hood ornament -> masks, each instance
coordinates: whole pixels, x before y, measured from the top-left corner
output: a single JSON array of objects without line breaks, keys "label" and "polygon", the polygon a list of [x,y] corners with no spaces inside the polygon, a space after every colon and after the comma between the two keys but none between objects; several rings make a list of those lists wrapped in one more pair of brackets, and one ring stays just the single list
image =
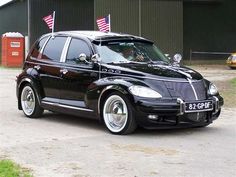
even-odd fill
[{"label": "hood ornament", "polygon": [[177,54],[174,55],[172,61],[173,59],[173,66],[180,66],[180,63],[182,59],[182,55],[177,53]]}]

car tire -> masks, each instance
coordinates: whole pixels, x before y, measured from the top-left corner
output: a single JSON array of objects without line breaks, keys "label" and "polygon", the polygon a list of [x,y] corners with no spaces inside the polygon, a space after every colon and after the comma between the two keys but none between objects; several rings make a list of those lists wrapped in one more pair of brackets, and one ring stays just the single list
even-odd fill
[{"label": "car tire", "polygon": [[137,124],[134,115],[134,109],[129,100],[122,94],[118,92],[113,92],[107,96],[104,103],[102,112],[105,125],[110,132],[114,134],[124,135],[125,134],[129,134],[133,132],[137,128]]},{"label": "car tire", "polygon": [[20,98],[22,109],[25,115],[30,118],[39,118],[42,114],[44,110],[40,106],[37,98],[36,93],[33,88],[30,84],[25,84],[21,91]]}]

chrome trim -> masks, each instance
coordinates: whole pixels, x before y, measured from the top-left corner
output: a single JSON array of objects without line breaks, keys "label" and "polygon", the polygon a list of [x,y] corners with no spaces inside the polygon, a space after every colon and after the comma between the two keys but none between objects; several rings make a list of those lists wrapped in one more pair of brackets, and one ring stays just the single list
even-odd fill
[{"label": "chrome trim", "polygon": [[[41,55],[42,54],[46,45],[51,37],[52,36],[48,36],[48,37],[40,51]],[[44,38],[42,38],[39,42],[43,39]]]},{"label": "chrome trim", "polygon": [[78,110],[82,111],[93,112],[94,110],[84,108],[71,106],[61,104],[57,103],[50,102],[46,101],[42,101],[41,103],[50,105],[55,106],[66,108]]},{"label": "chrome trim", "polygon": [[[213,108],[212,109],[204,109],[204,110],[193,110],[193,111],[185,111],[185,113],[199,113],[199,112],[207,112],[207,111],[212,111],[213,110]],[[199,115],[198,115],[199,116]],[[199,117],[198,118],[199,118]]]},{"label": "chrome trim", "polygon": [[184,105],[185,107],[184,102],[181,98],[177,98],[177,102],[180,106],[180,113],[179,111],[178,115],[183,115],[185,111],[185,109]]},{"label": "chrome trim", "polygon": [[[195,89],[192,83],[192,80],[188,78],[187,79],[194,93],[195,99],[198,100],[199,100]],[[199,120],[199,112],[197,112],[197,120]]]},{"label": "chrome trim", "polygon": [[68,70],[66,69],[60,69],[60,73],[64,74],[64,75],[68,73]]},{"label": "chrome trim", "polygon": [[[95,70],[91,69],[81,68],[81,66],[78,67],[76,67],[76,68],[81,70],[83,71],[87,71],[87,72],[89,71],[95,73],[99,73],[99,75],[104,74],[108,74],[112,75],[117,76],[122,76],[134,78],[141,79],[148,79],[161,81],[174,82],[189,83],[188,81],[180,79],[181,80],[174,80],[166,78],[157,78],[149,77],[143,76],[145,77],[139,76],[125,74],[121,74],[113,73],[102,72]],[[48,62],[46,63],[40,63],[40,65],[48,66],[52,66],[55,65],[55,62],[46,61]],[[199,80],[191,80],[192,84],[194,82],[199,82],[203,80],[203,79]],[[75,67],[64,66],[62,67],[70,69],[71,68],[75,68]],[[26,63],[34,64],[36,63],[32,62],[26,61]],[[34,60],[35,60],[39,61],[38,59],[31,58]],[[41,61],[42,61],[41,59],[40,62]],[[110,76],[112,77],[114,76]],[[100,77],[101,79],[101,76]]]},{"label": "chrome trim", "polygon": [[195,99],[198,100],[199,100],[195,89],[192,83],[192,80],[188,78],[187,79],[194,93]]},{"label": "chrome trim", "polygon": [[63,48],[61,56],[60,61],[61,62],[65,63],[68,50],[72,37],[68,37]]},{"label": "chrome trim", "polygon": [[35,65],[34,68],[38,71],[39,71],[41,67],[39,66],[41,65]]},{"label": "chrome trim", "polygon": [[215,109],[214,113],[217,113],[219,110],[220,109],[219,100],[216,96],[213,96],[213,97],[215,100]]}]

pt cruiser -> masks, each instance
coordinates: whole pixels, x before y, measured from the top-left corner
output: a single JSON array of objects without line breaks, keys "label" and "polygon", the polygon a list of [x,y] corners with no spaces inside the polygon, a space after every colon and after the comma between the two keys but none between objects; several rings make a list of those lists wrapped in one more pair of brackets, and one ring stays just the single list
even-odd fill
[{"label": "pt cruiser", "polygon": [[17,78],[17,88],[18,108],[23,111],[26,116],[30,118],[37,118],[41,116],[44,110],[71,114],[101,120],[112,134],[125,134],[132,133],[139,126],[146,128],[171,128],[194,127],[205,127],[219,117],[223,103],[223,99],[219,94],[215,85],[202,77],[199,73],[189,68],[181,66],[179,62],[182,56],[178,55],[174,57],[173,61],[168,58],[155,46],[153,42],[143,38],[127,34],[107,33],[92,31],[65,31],[52,34],[45,34],[36,41],[28,55],[24,64],[22,73]]}]

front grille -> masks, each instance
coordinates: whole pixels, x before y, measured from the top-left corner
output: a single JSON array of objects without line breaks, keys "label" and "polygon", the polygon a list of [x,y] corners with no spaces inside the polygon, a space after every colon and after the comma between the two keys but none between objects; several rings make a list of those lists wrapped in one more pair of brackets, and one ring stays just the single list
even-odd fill
[{"label": "front grille", "polygon": [[[193,89],[190,84],[189,82],[173,82],[167,81],[169,82],[165,82],[165,84],[169,91],[172,97],[180,98],[184,101],[186,102],[191,101],[195,101],[196,99]],[[207,112],[201,112],[197,113],[190,113],[184,114],[182,117],[181,115],[182,119],[183,120],[187,119],[186,120],[194,122],[205,122],[207,118]],[[202,81],[201,79],[200,81],[192,82],[192,84],[199,100],[205,100],[206,98],[206,90],[203,79]]]},{"label": "front grille", "polygon": [[198,98],[198,100],[204,100],[208,97],[206,97],[207,93],[207,88],[206,90],[205,85],[202,79],[201,81],[193,82],[192,84],[196,91]]},{"label": "front grille", "polygon": [[[177,82],[165,81],[165,84],[169,91],[172,97],[184,99],[182,100],[186,101],[191,101],[196,100],[193,89],[192,88],[189,82]],[[192,83],[192,84],[195,90],[198,97],[198,100],[202,100],[206,99],[206,91],[203,80],[198,81]]]}]

